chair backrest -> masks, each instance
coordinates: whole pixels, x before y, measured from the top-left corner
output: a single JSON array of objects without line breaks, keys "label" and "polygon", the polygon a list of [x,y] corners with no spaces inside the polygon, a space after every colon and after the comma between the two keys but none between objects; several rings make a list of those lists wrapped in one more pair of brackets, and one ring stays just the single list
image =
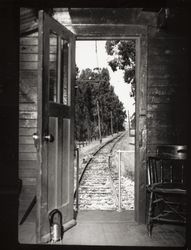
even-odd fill
[{"label": "chair backrest", "polygon": [[149,158],[148,167],[148,184],[155,183],[164,183],[168,182],[173,183],[184,183],[185,181],[185,164],[187,156],[187,146],[185,145],[159,145],[161,146],[157,146],[156,153],[156,157],[151,157]]}]

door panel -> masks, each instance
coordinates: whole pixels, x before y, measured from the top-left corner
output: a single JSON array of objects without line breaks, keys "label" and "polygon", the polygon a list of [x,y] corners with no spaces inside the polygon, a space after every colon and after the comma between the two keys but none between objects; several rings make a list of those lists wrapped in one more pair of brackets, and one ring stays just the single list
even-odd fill
[{"label": "door panel", "polygon": [[49,226],[48,216],[51,211],[56,208],[60,210],[62,214],[62,219],[65,229],[71,227],[76,224],[73,218],[73,174],[74,170],[73,166],[74,144],[73,132],[74,128],[73,92],[75,77],[75,38],[73,34],[55,20],[47,15],[43,11],[39,11],[39,71],[38,94],[38,131],[40,148],[38,157],[39,173],[37,199],[37,236],[38,242],[45,242],[49,240],[50,224]]},{"label": "door panel", "polygon": [[[63,181],[62,190],[63,195],[62,198],[62,203],[64,204],[68,204],[69,200],[69,192],[64,192],[64,190],[70,190],[69,185],[69,180],[68,176],[70,175],[69,169],[70,170],[69,166],[70,156],[70,146],[68,142],[70,141],[70,120],[68,119],[63,119],[63,140],[64,143],[63,148],[66,150],[63,150],[63,165],[68,166],[67,168],[63,169],[62,176],[62,183]],[[64,139],[65,137],[66,139],[65,141]]]},{"label": "door panel", "polygon": [[49,143],[48,143],[47,147],[48,157],[47,167],[48,171],[48,210],[50,211],[54,209],[56,205],[56,201],[57,199],[56,195],[57,195],[56,185],[55,185],[57,180],[56,175],[57,177],[58,161],[58,118],[56,117],[49,117],[49,134],[53,135],[54,137],[54,141]]}]

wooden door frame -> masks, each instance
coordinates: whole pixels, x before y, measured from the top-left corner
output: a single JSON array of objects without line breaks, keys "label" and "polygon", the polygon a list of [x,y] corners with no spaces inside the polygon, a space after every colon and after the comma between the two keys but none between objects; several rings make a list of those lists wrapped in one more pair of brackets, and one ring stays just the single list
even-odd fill
[{"label": "wooden door frame", "polygon": [[147,27],[148,26],[142,25],[100,24],[79,24],[70,24],[65,26],[75,32],[76,36],[76,40],[96,40],[119,39],[136,39],[136,105],[135,109],[136,113],[136,126],[135,149],[135,220],[139,223],[145,223],[146,219],[146,162],[147,128],[146,122],[147,100],[147,56],[148,52],[147,50],[148,46]]}]

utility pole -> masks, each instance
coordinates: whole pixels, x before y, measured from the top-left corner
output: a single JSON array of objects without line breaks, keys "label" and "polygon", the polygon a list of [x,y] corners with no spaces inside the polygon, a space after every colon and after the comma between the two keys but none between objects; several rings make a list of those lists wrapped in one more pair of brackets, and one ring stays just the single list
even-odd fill
[{"label": "utility pole", "polygon": [[102,137],[101,132],[100,119],[99,105],[99,101],[97,99],[97,106],[98,120],[98,125],[99,133],[100,143],[102,143]]},{"label": "utility pole", "polygon": [[113,124],[112,111],[110,112],[111,120],[111,133],[113,137]]}]

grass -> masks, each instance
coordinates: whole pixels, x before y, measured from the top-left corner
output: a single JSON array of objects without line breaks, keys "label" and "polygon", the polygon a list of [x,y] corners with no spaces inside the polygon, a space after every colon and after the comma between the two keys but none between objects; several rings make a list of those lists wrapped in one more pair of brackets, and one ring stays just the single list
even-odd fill
[{"label": "grass", "polygon": [[134,141],[134,137],[129,137],[128,131],[124,138],[114,147],[113,154],[111,158],[111,165],[113,169],[115,169],[116,172],[118,172],[119,160],[119,153],[117,152],[118,150],[125,151],[131,151],[129,152],[121,152],[121,172],[122,176],[127,177],[128,177],[132,180],[134,180],[134,176],[135,160],[135,153],[134,155],[135,148]]}]

